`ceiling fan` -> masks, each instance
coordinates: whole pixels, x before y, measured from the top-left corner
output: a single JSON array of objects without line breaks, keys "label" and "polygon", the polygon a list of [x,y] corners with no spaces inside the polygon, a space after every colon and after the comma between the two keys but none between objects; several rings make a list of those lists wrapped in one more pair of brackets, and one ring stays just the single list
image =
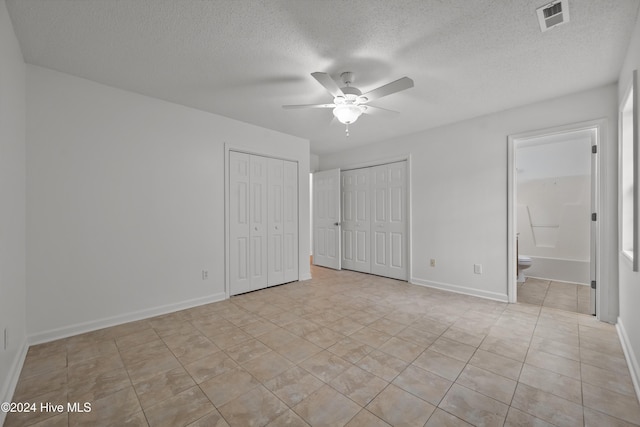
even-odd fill
[{"label": "ceiling fan", "polygon": [[373,100],[413,87],[414,83],[412,79],[404,77],[363,94],[358,88],[351,86],[354,80],[354,72],[343,72],[340,77],[344,85],[341,89],[337,83],[333,80],[329,74],[321,72],[315,72],[311,74],[334,98],[333,103],[321,104],[289,105],[284,105],[283,108],[288,109],[311,108],[333,108],[333,114],[337,120],[346,125],[346,136],[349,136],[349,125],[355,122],[363,113],[368,114],[398,114],[398,112],[367,104]]}]

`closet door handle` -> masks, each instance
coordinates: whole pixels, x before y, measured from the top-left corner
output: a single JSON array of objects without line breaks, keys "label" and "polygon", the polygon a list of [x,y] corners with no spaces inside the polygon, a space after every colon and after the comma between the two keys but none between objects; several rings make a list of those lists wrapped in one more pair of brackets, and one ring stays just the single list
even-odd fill
[{"label": "closet door handle", "polygon": [[335,221],[334,226],[340,226],[340,222],[336,222]]}]

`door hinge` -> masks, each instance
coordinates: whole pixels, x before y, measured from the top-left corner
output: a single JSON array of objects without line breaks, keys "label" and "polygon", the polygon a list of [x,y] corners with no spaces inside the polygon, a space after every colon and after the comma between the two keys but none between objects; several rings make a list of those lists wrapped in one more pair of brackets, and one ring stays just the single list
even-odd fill
[{"label": "door hinge", "polygon": [[597,281],[593,280],[591,282],[591,287],[592,289],[596,289],[596,282]]},{"label": "door hinge", "polygon": [[591,216],[591,220],[593,221],[597,221],[597,213],[592,213]]},{"label": "door hinge", "polygon": [[597,145],[592,145],[591,148],[592,153],[595,154],[597,153]]}]

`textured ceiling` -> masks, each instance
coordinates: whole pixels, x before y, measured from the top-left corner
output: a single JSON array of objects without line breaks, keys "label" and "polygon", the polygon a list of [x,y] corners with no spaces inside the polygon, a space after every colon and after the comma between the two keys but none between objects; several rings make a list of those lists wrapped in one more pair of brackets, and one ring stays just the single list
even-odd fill
[{"label": "textured ceiling", "polygon": [[[616,81],[638,11],[639,0],[569,0],[571,22],[541,34],[534,10],[545,1],[527,0],[99,0],[7,0],[8,9],[26,62],[309,139],[313,153],[329,153],[609,83]],[[281,104],[330,103],[332,98],[309,74],[315,71],[326,71],[337,79],[342,71],[355,71],[355,85],[364,92],[407,75],[415,81],[414,88],[375,101],[371,104],[402,112],[395,118],[363,116],[351,127],[351,137],[345,138],[344,126],[332,121],[331,110],[282,110]]]}]

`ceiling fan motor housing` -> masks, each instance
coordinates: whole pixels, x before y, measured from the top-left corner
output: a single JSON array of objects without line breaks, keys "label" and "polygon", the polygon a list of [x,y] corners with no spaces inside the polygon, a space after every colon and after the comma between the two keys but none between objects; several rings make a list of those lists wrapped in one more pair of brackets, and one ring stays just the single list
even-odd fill
[{"label": "ceiling fan motor housing", "polygon": [[351,86],[346,86],[341,88],[342,92],[346,95],[360,96],[362,93],[360,90],[355,87]]},{"label": "ceiling fan motor housing", "polygon": [[354,73],[352,72],[344,72],[340,74],[341,79],[346,86],[348,86],[354,82]]}]

